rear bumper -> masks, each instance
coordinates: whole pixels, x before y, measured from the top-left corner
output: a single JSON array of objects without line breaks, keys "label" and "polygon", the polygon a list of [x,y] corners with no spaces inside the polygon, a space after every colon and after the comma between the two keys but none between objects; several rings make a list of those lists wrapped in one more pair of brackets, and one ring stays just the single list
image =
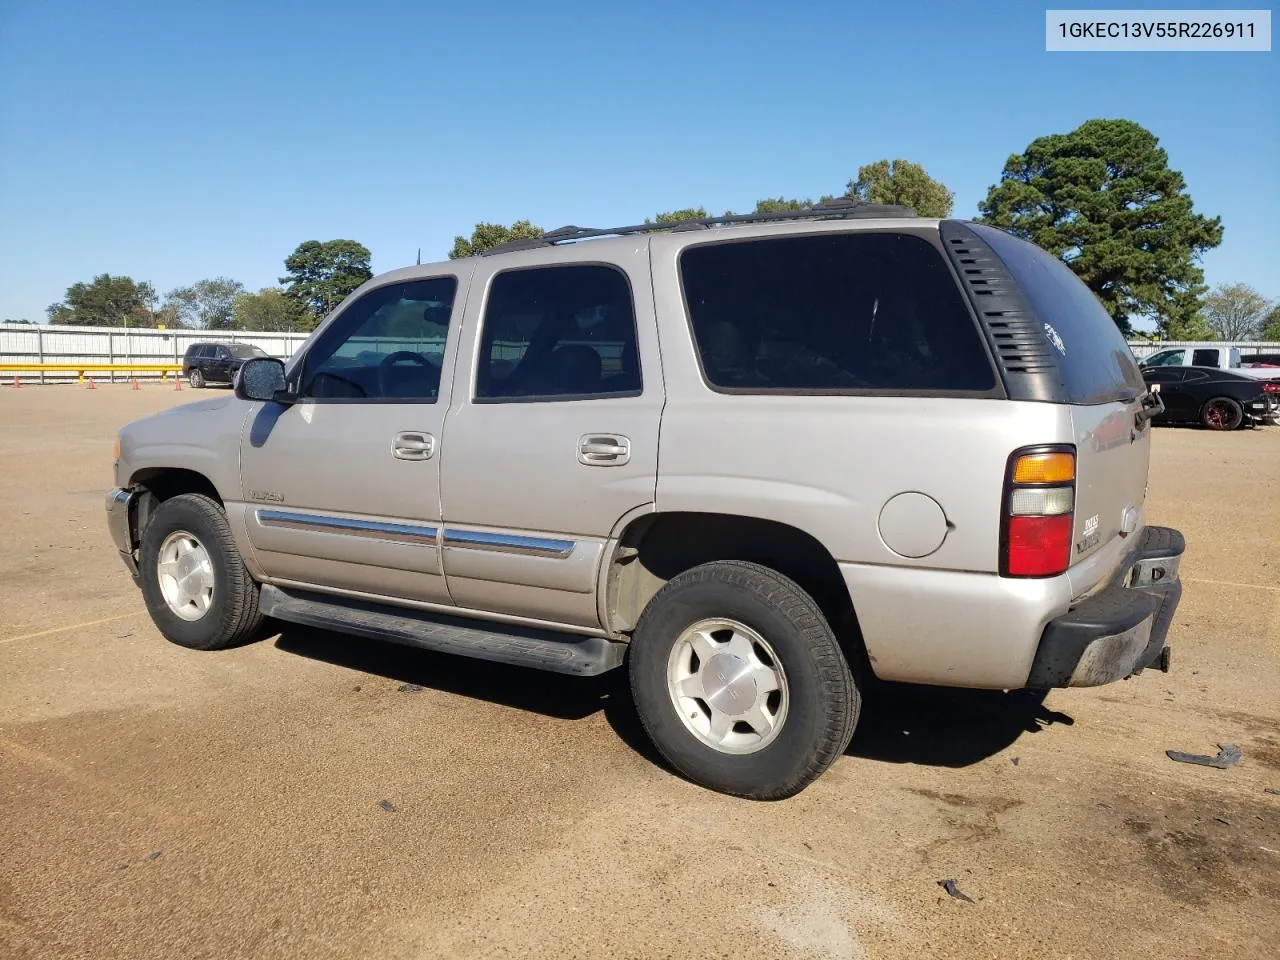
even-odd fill
[{"label": "rear bumper", "polygon": [[1270,396],[1264,394],[1255,400],[1245,404],[1245,414],[1256,422],[1266,423],[1272,420],[1276,412],[1276,405]]},{"label": "rear bumper", "polygon": [[138,491],[115,488],[108,493],[106,499],[107,524],[110,535],[123,561],[136,583],[139,579],[139,572],[135,554],[135,544],[133,538],[133,511]]},{"label": "rear bumper", "polygon": [[1150,666],[1169,667],[1165,640],[1182,593],[1178,570],[1186,542],[1179,531],[1162,527],[1147,527],[1106,588],[1084,600],[1064,614],[1050,621],[1043,630],[1026,686],[1040,689],[1057,687],[1101,685],[1128,677]]}]

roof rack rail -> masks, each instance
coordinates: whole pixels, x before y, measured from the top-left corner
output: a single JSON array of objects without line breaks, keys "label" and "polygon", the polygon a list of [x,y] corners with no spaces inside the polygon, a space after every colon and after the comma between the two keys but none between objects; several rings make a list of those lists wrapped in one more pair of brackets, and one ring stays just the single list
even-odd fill
[{"label": "roof rack rail", "polygon": [[914,217],[917,213],[908,206],[874,204],[847,197],[838,197],[819,202],[811,207],[799,210],[730,215],[662,223],[651,223],[611,228],[584,228],[571,225],[548,231],[538,237],[516,239],[499,244],[480,254],[485,256],[546,247],[562,243],[602,237],[661,231],[681,232],[708,229],[716,226],[773,222],[791,220],[811,220]]}]

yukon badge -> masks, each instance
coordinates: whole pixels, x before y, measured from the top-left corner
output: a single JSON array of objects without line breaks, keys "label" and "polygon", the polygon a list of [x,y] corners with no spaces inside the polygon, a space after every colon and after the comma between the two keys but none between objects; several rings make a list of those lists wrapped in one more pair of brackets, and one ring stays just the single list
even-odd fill
[{"label": "yukon badge", "polygon": [[1081,554],[1091,549],[1097,545],[1099,541],[1099,515],[1095,514],[1086,520],[1083,527],[1083,539],[1076,544],[1076,550],[1077,554]]},{"label": "yukon badge", "polygon": [[270,491],[265,491],[249,490],[249,496],[252,500],[279,503],[283,503],[285,498],[282,494]]}]

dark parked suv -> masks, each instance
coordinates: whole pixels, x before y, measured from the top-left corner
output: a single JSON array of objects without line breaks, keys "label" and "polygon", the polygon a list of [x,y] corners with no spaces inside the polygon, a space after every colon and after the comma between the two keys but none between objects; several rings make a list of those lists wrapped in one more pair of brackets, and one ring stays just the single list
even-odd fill
[{"label": "dark parked suv", "polygon": [[262,349],[252,344],[234,343],[203,343],[190,346],[185,353],[183,361],[183,374],[193,388],[202,388],[208,383],[233,383],[236,374],[245,361],[252,358],[269,356]]}]

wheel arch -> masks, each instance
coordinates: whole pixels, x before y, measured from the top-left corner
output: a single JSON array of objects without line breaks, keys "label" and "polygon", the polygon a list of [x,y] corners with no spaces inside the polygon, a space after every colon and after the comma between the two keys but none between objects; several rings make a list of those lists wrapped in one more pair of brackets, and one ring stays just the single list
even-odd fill
[{"label": "wheel arch", "polygon": [[201,472],[187,468],[151,466],[134,470],[129,479],[129,486],[138,488],[139,494],[131,517],[135,542],[139,542],[156,508],[165,501],[182,494],[197,493],[210,497],[221,507],[225,507],[224,499],[212,481]]},{"label": "wheel arch", "polygon": [[833,554],[816,538],[802,529],[777,521],[733,513],[683,512],[649,512],[628,522],[617,538],[611,555],[605,558],[604,583],[606,627],[616,634],[630,633],[648,603],[666,583],[679,574],[698,565],[720,560],[735,560],[761,564],[793,580],[819,604],[855,671],[866,666],[866,654],[851,596]]}]

